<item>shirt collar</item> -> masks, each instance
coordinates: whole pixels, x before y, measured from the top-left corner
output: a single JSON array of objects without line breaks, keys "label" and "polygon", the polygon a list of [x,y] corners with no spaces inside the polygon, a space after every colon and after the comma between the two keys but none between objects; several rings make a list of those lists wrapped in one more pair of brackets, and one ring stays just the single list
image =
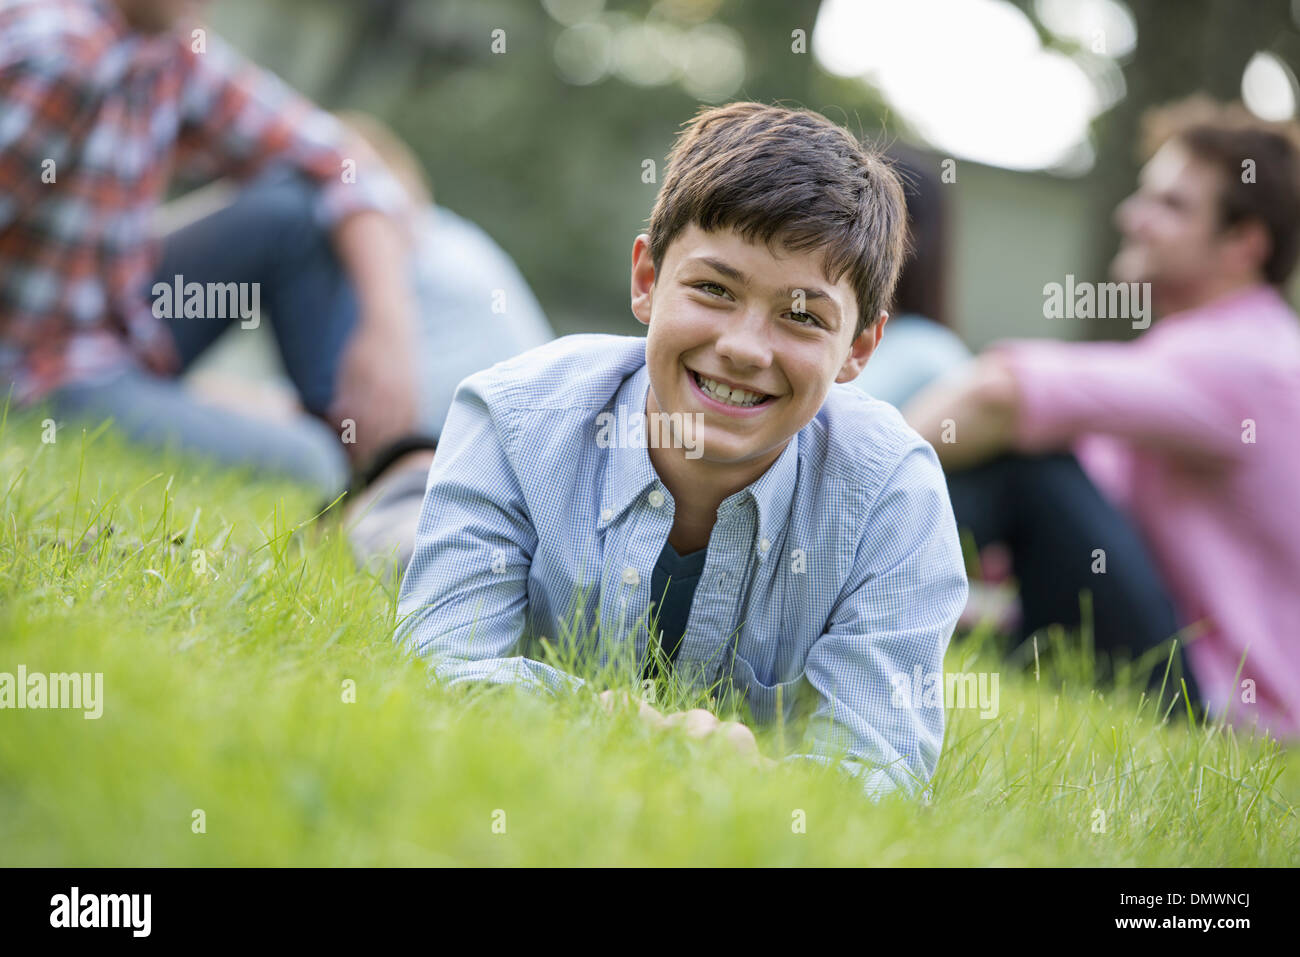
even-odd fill
[{"label": "shirt collar", "polygon": [[[612,416],[613,440],[607,457],[598,528],[602,531],[613,522],[634,502],[654,486],[667,498],[670,494],[655,471],[648,455],[648,443],[622,441],[635,414],[644,414],[649,386],[648,366],[643,363],[622,385],[616,394]],[[788,442],[778,459],[754,482],[724,499],[717,510],[719,522],[751,500],[757,509],[760,538],[760,557],[766,550],[761,543],[776,541],[780,531],[789,521],[798,474],[799,436],[797,432]]]}]

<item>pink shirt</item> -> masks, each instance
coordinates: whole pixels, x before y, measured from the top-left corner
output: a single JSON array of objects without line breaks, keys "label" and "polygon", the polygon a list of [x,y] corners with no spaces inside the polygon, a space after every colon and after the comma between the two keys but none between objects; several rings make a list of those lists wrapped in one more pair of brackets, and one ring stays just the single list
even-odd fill
[{"label": "pink shirt", "polygon": [[1189,663],[1213,714],[1228,708],[1233,725],[1266,727],[1277,737],[1300,737],[1300,440],[1300,320],[1273,287],[1259,286],[1227,295],[1203,307],[1167,316],[1135,341],[1124,343],[1071,343],[1019,339],[997,345],[1017,377],[1022,403],[1016,446],[1026,452],[1071,446],[1100,490],[1136,523],[1185,625],[1201,624],[1187,634]]}]

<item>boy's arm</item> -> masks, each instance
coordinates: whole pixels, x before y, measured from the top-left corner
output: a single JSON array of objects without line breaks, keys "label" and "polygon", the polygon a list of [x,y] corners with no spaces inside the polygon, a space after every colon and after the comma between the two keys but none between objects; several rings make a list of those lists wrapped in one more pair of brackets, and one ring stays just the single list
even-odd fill
[{"label": "boy's arm", "polygon": [[831,615],[826,631],[811,648],[805,666],[805,678],[821,697],[810,721],[804,752],[788,757],[828,764],[840,754],[839,767],[859,779],[865,793],[874,797],[896,789],[914,793],[925,785],[935,770],[943,738],[944,706],[924,706],[918,694],[895,695],[896,675],[905,675],[910,686],[918,675],[942,674],[945,651],[966,600],[968,587],[954,518],[942,473],[932,449],[919,445],[908,450],[873,504],[856,556],[851,579]]},{"label": "boy's arm", "polygon": [[401,586],[395,642],[421,656],[429,656],[436,678],[450,685],[478,682],[519,684],[534,690],[555,691],[583,686],[582,679],[526,657],[513,654],[522,636],[527,605],[527,582],[537,538],[524,497],[498,431],[506,426],[492,415],[480,376],[471,376],[459,385],[442,432],[421,511],[413,556]]}]

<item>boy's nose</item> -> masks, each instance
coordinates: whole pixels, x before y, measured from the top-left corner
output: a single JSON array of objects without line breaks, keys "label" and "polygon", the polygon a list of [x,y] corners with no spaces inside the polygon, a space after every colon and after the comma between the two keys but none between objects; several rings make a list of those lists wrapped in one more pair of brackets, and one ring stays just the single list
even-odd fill
[{"label": "boy's nose", "polygon": [[764,364],[763,356],[771,351],[767,343],[767,314],[763,307],[756,305],[736,314],[731,322],[723,324],[715,343],[715,351],[720,355],[728,358],[740,367]]}]

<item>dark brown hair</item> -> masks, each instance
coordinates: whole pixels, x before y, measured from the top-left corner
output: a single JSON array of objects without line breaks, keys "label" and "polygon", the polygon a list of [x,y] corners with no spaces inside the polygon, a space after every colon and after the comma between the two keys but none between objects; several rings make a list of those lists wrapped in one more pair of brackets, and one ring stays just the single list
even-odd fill
[{"label": "dark brown hair", "polygon": [[824,270],[833,283],[847,272],[856,295],[859,314],[855,338],[890,304],[908,241],[903,187],[881,156],[859,144],[847,131],[815,112],[747,102],[702,109],[679,135],[669,155],[665,177],[650,217],[649,235],[651,258],[658,273],[670,242],[692,223],[705,231],[733,228],[747,241],[778,242],[792,251],[824,250]]},{"label": "dark brown hair", "polygon": [[[1184,145],[1197,158],[1215,167],[1221,174],[1219,209],[1221,229],[1252,219],[1263,224],[1270,237],[1270,252],[1261,269],[1268,283],[1282,286],[1294,269],[1300,252],[1300,132],[1294,123],[1269,122],[1255,116],[1239,103],[1222,104],[1200,94],[1148,111],[1142,118],[1143,150],[1148,157],[1170,139]],[[1248,160],[1254,164],[1253,183],[1244,174]]]},{"label": "dark brown hair", "polygon": [[938,169],[942,158],[896,142],[887,151],[886,156],[904,188],[911,252],[905,259],[896,287],[893,313],[919,315],[946,327],[953,328],[947,295],[950,256],[949,213],[947,199]]}]

